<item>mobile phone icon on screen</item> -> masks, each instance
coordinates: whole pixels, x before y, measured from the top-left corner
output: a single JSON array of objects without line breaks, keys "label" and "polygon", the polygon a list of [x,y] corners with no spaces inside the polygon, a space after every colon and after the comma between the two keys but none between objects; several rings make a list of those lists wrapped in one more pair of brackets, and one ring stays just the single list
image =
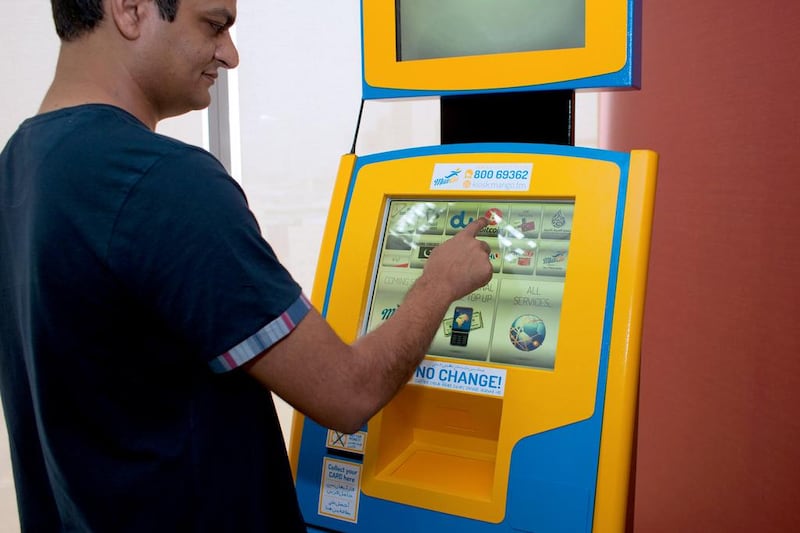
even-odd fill
[{"label": "mobile phone icon on screen", "polygon": [[473,308],[469,307],[459,307],[457,306],[454,311],[450,344],[454,346],[467,346],[468,337],[472,322]]}]

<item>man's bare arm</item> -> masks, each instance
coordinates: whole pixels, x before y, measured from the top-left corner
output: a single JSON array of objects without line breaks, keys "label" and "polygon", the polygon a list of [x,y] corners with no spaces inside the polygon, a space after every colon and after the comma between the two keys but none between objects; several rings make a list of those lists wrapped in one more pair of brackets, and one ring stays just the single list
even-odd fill
[{"label": "man's bare arm", "polygon": [[434,249],[421,276],[414,284],[393,316],[378,328],[350,345],[341,340],[318,312],[312,309],[289,335],[245,367],[248,372],[302,413],[326,427],[346,432],[355,432],[394,396],[407,381],[423,358],[448,308],[453,301],[483,286],[491,279],[492,271],[487,244],[474,238],[486,224],[486,219],[480,218],[469,225],[458,234]]}]

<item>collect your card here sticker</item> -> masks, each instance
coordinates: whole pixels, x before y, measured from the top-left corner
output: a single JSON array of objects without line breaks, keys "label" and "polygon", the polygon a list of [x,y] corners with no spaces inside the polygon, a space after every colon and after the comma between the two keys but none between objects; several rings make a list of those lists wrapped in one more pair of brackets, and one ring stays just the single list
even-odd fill
[{"label": "collect your card here sticker", "polygon": [[437,164],[434,167],[430,188],[432,190],[463,190],[492,191],[530,191],[533,163],[473,164]]},{"label": "collect your card here sticker", "polygon": [[356,523],[358,518],[358,510],[361,488],[361,464],[327,458],[323,458],[321,486],[318,511],[320,515],[350,522]]}]

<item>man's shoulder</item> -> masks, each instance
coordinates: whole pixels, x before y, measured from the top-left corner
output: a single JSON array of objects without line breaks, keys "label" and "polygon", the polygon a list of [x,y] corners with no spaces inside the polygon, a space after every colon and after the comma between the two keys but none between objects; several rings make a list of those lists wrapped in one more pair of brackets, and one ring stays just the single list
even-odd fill
[{"label": "man's shoulder", "polygon": [[114,168],[120,165],[136,172],[145,173],[146,169],[162,162],[187,168],[199,166],[209,168],[222,168],[217,159],[205,149],[153,131],[133,115],[123,109],[108,104],[87,104],[61,109],[33,117],[24,123],[21,130],[27,129],[39,138],[46,137],[51,139],[50,143],[44,142],[43,147],[48,155],[57,159],[64,156],[71,159],[78,155],[82,161],[96,165],[100,168],[107,166]]},{"label": "man's shoulder", "polygon": [[52,135],[63,136],[62,143],[70,138],[88,149],[108,144],[121,144],[131,148],[140,149],[144,146],[167,152],[180,151],[195,151],[209,155],[205,150],[171,137],[153,131],[132,114],[121,108],[107,104],[92,103],[59,109],[32,117],[21,124],[20,131],[45,129]]}]

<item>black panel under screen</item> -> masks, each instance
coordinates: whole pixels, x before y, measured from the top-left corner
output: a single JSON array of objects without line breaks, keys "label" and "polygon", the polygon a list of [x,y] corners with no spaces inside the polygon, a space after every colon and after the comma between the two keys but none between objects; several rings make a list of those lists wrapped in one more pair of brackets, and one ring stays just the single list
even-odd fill
[{"label": "black panel under screen", "polygon": [[574,145],[574,91],[570,90],[552,91],[505,92],[441,96],[441,144],[484,142],[514,142]]}]

